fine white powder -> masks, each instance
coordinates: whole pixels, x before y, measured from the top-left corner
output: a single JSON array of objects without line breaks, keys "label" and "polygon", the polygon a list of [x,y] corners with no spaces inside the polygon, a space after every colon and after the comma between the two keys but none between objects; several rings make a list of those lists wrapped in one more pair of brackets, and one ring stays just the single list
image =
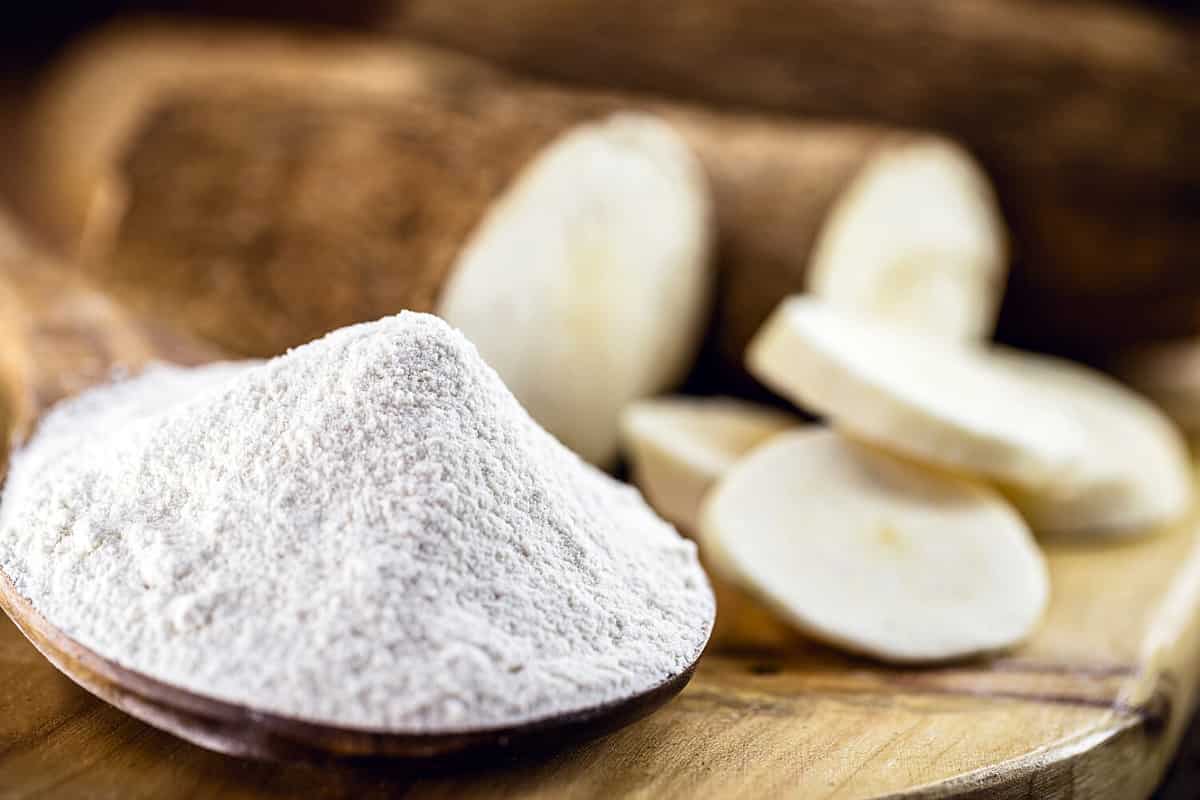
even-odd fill
[{"label": "fine white powder", "polygon": [[320,722],[400,732],[436,732],[508,726],[628,698],[674,677],[697,659],[710,633],[715,604],[693,547],[647,508],[638,493],[585,464],[534,423],[466,339],[433,316],[408,313],[344,329],[268,362],[186,369],[162,366],[62,404],[47,416],[31,444],[15,455],[0,507],[0,567],[51,624],[109,659],[163,681],[260,710]]}]

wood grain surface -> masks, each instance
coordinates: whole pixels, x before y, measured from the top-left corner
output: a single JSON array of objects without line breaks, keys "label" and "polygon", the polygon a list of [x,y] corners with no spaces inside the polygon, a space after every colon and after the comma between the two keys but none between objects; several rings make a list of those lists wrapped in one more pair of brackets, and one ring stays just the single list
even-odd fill
[{"label": "wood grain surface", "polygon": [[708,654],[690,686],[660,712],[607,738],[538,759],[474,765],[469,770],[429,774],[387,762],[310,766],[276,766],[219,756],[158,732],[82,692],[52,668],[7,621],[0,624],[0,798],[83,797],[155,798],[224,795],[235,797],[375,797],[410,792],[421,797],[734,797],[859,798],[901,793],[906,797],[1119,798],[1147,796],[1161,777],[1189,715],[1200,661],[1200,527],[1194,521],[1146,542],[1098,549],[1059,545],[1049,550],[1055,596],[1045,626],[1030,644],[1005,659],[920,670],[890,670],[814,647]]}]

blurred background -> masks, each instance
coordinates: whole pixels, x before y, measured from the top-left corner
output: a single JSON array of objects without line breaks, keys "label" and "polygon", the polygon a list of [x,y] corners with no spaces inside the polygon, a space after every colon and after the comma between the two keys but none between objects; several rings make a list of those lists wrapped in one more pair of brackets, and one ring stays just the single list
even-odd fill
[{"label": "blurred background", "polygon": [[[1191,434],[1200,430],[1200,74],[1200,8],[1183,0],[850,0],[693,2],[616,0],[378,0],[347,2],[113,2],[15,4],[0,27],[0,203],[55,268],[82,274],[127,306],[236,356],[270,356],[340,326],[408,308],[444,312],[446,285],[481,220],[533,159],[572,126],[631,108],[669,121],[698,158],[711,191],[711,285],[705,293],[675,284],[660,303],[664,322],[622,318],[616,329],[662,338],[633,368],[580,369],[576,383],[585,397],[546,396],[544,361],[472,337],[538,419],[587,458],[607,468],[616,465],[615,416],[626,401],[676,388],[778,401],[743,371],[741,353],[768,313],[787,295],[811,289],[953,337],[1000,342],[1068,356],[1116,372],[1158,401]],[[1162,797],[1196,797],[1200,733],[1192,731]],[[519,327],[524,309],[487,317],[483,329]],[[573,430],[573,419],[606,417],[610,432]],[[590,288],[571,302],[591,308],[609,290]],[[474,307],[450,316],[466,328],[483,313]],[[606,340],[605,358],[622,358],[628,347]],[[590,414],[578,413],[596,394],[611,391]]]}]

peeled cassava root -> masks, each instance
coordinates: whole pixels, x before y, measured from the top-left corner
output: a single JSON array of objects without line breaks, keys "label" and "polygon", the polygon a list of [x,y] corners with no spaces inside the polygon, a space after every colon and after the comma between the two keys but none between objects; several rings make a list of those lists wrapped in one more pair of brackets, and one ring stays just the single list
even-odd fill
[{"label": "peeled cassava root", "polygon": [[[0,209],[0,427],[5,438],[0,439],[0,465],[5,459],[10,445],[22,441],[30,434],[39,410],[108,377],[116,353],[127,366],[134,367],[154,353],[149,333],[132,322],[119,307],[89,287],[85,281],[37,250],[9,218],[7,209]],[[72,370],[55,369],[55,364],[72,363]]]},{"label": "peeled cassava root", "polygon": [[622,435],[633,478],[653,508],[662,516],[693,536],[697,532],[699,510],[706,494],[720,478],[751,450],[776,435],[799,424],[797,419],[786,413],[729,398],[681,397],[648,399],[632,404],[622,414]]},{"label": "peeled cassava root", "polygon": [[[153,27],[110,31],[63,61],[42,96],[34,132],[47,188],[43,215],[75,242],[85,230],[85,256],[94,274],[141,308],[170,305],[185,324],[247,355],[267,355],[344,324],[406,308],[433,310],[469,236],[525,165],[551,141],[574,125],[623,109],[650,111],[667,120],[696,152],[710,184],[722,289],[714,330],[722,366],[739,369],[744,346],[781,297],[806,287],[811,263],[824,294],[956,336],[973,337],[990,331],[1005,270],[1005,236],[986,181],[965,151],[937,137],[858,125],[778,121],[708,112],[633,96],[565,91],[521,81],[479,63],[410,45],[369,45],[361,41],[240,32]],[[245,90],[221,90],[208,78],[242,77]]]},{"label": "peeled cassava root", "polygon": [[751,369],[767,383],[809,409],[829,417],[834,425],[870,442],[944,469],[988,479],[1008,490],[1036,529],[1046,533],[1139,534],[1184,515],[1192,501],[1190,468],[1182,440],[1170,422],[1148,402],[1105,377],[1083,367],[1021,353],[950,343],[842,312],[806,297],[784,302],[753,343],[748,356]]},{"label": "peeled cassava root", "polygon": [[827,429],[781,434],[754,451],[720,482],[702,509],[701,541],[713,569],[751,592],[797,628],[822,641],[888,661],[917,662],[956,658],[1010,647],[1028,637],[1042,616],[1049,594],[1046,565],[1024,522],[1000,495],[977,483],[927,469],[854,443]]},{"label": "peeled cassava root", "polygon": [[742,0],[704,5],[678,0],[649,4],[635,0],[514,0],[498,15],[485,0],[406,0],[385,5],[380,24],[544,76],[808,116],[870,120],[947,132],[971,148],[992,176],[1013,231],[1015,262],[1003,327],[1022,342],[1084,351],[1153,338],[1193,335],[1200,327],[1200,272],[1195,265],[1200,229],[1195,223],[1200,197],[1200,60],[1196,59],[1197,22],[1173,19],[1134,3],[916,0],[899,4],[885,0]]}]

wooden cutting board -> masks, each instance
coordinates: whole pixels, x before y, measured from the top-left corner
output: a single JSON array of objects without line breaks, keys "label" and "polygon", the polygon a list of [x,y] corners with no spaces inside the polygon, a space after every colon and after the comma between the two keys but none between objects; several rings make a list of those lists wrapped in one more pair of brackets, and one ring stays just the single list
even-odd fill
[{"label": "wooden cutting board", "polygon": [[[10,622],[0,616],[0,800],[21,798],[386,797],[406,792],[428,797],[663,798],[864,798],[868,797],[1131,798],[1148,795],[1162,775],[1191,712],[1200,675],[1200,522],[1199,517],[1151,539],[1123,545],[1049,548],[1053,594],[1047,621],[1033,641],[1005,658],[929,669],[889,669],[805,643],[761,651],[713,652],[704,658],[690,687],[658,713],[607,738],[543,757],[475,767],[455,774],[418,774],[398,763],[308,766],[243,762],[202,750],[131,719],[74,686],[38,655]],[[132,361],[148,355],[202,359],[204,355],[127,319],[102,297],[68,276],[0,250],[0,300],[0,428],[0,433],[21,432],[52,401],[103,377],[114,360]]]},{"label": "wooden cutting board", "polygon": [[456,798],[493,797],[600,798],[630,795],[654,798],[744,797],[845,798],[877,797],[1132,798],[1150,794],[1174,750],[1192,707],[1200,666],[1200,524],[1194,521],[1149,541],[1105,548],[1053,547],[1050,552],[1054,597],[1046,624],[1031,644],[1001,660],[922,670],[892,670],[815,647],[708,655],[685,692],[654,716],[609,737],[556,755],[477,768],[467,774],[418,775],[395,765],[286,766],[240,761],[205,751],[149,728],[86,694],[46,663],[7,620],[0,620],[0,798],[164,798],[206,796],[255,797],[384,797],[408,791],[417,796]]}]

